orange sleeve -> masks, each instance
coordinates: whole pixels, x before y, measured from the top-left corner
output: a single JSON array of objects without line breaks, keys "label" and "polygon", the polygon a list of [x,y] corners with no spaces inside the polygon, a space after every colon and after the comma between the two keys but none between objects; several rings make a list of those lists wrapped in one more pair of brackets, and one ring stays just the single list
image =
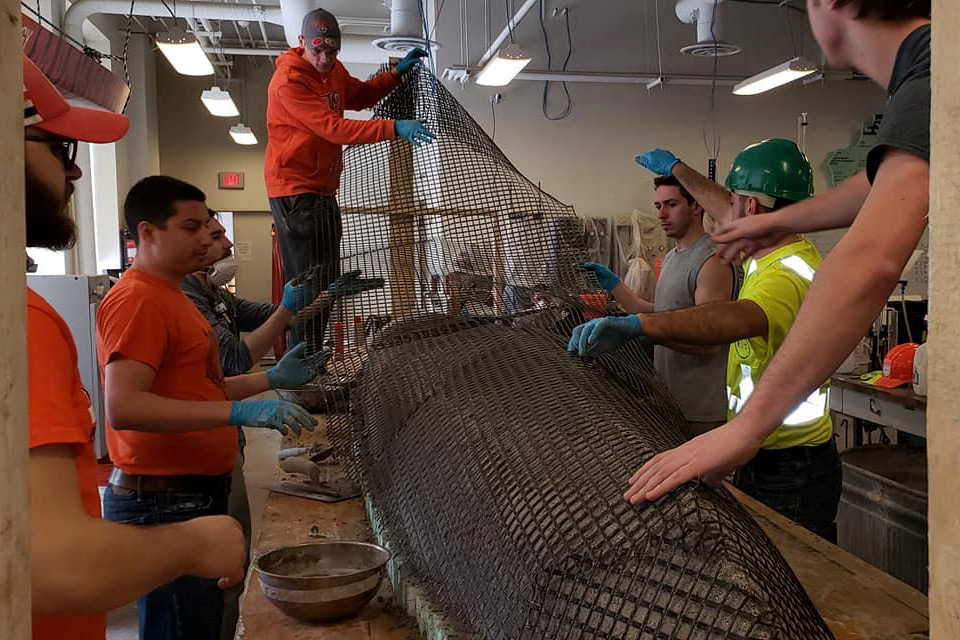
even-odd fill
[{"label": "orange sleeve", "polygon": [[51,444],[85,445],[89,442],[92,430],[92,419],[84,424],[78,420],[73,396],[77,382],[74,378],[77,371],[67,340],[57,323],[44,311],[28,306],[28,395],[29,417],[29,447],[34,448]]},{"label": "orange sleeve", "polygon": [[316,94],[304,83],[295,78],[291,78],[278,89],[278,97],[289,115],[313,134],[335,144],[361,144],[374,143],[395,138],[393,120],[377,120],[363,121],[346,119],[332,109],[322,100],[318,100]]},{"label": "orange sleeve", "polygon": [[126,296],[103,303],[97,318],[98,350],[102,368],[117,358],[124,358],[139,361],[159,371],[166,349],[169,331],[163,311],[148,298],[136,296]]},{"label": "orange sleeve", "polygon": [[365,82],[345,73],[345,108],[349,110],[362,110],[372,107],[397,87],[400,80],[394,71],[387,71],[377,75]]}]

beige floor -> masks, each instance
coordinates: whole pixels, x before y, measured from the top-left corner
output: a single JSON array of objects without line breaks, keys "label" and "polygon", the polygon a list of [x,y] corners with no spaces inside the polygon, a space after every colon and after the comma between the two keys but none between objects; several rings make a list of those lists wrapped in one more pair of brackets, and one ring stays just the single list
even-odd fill
[{"label": "beige floor", "polygon": [[[252,537],[255,542],[259,533],[260,522],[268,492],[266,487],[276,481],[278,466],[277,468],[276,454],[280,447],[281,437],[279,433],[273,430],[245,428],[246,443],[244,471],[250,505],[252,526]],[[138,627],[136,607],[132,604],[108,613],[107,640],[138,640]]]}]

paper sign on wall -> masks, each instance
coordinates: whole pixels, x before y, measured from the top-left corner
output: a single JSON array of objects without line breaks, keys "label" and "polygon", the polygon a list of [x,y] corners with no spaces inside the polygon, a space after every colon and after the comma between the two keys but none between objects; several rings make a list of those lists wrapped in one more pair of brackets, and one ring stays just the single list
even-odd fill
[{"label": "paper sign on wall", "polygon": [[867,155],[874,145],[882,119],[882,114],[875,114],[873,119],[862,124],[859,138],[857,143],[849,148],[836,150],[828,154],[826,163],[830,174],[831,186],[835,187],[850,177],[866,168]]},{"label": "paper sign on wall", "polygon": [[252,244],[248,241],[235,242],[234,248],[235,256],[239,262],[248,262],[252,261]]}]

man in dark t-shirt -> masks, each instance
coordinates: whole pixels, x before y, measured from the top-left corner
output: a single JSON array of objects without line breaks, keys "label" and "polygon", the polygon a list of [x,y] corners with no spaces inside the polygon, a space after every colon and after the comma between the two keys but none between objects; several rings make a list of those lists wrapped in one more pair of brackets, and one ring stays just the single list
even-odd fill
[{"label": "man in dark t-shirt", "polygon": [[762,442],[822,381],[830,376],[866,332],[898,282],[901,273],[926,228],[929,201],[930,45],[930,0],[807,0],[807,13],[813,33],[831,65],[856,68],[888,91],[889,97],[876,143],[869,153],[866,169],[828,192],[766,216],[755,216],[725,225],[713,238],[720,256],[731,261],[770,246],[789,234],[851,227],[822,264],[788,336],[740,413],[727,424],[649,460],[631,479],[625,498],[634,503],[651,501],[689,481],[700,479],[714,484],[753,458]]}]

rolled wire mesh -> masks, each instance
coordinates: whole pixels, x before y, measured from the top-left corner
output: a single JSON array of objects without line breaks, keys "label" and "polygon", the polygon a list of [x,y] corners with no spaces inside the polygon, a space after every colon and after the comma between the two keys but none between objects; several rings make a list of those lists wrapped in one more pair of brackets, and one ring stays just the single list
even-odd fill
[{"label": "rolled wire mesh", "polygon": [[394,547],[437,604],[486,639],[684,638],[818,639],[832,636],[789,567],[755,522],[728,492],[690,483],[653,504],[632,507],[621,498],[628,478],[647,458],[682,443],[683,417],[638,340],[592,362],[570,356],[564,349],[571,330],[595,303],[599,287],[577,266],[586,256],[584,229],[572,211],[524,178],[436,79],[423,69],[406,74],[400,87],[374,109],[377,119],[423,118],[438,137],[435,144],[417,149],[402,141],[347,148],[339,198],[343,222],[339,270],[363,269],[363,277],[384,277],[387,286],[339,301],[332,314],[301,320],[299,328],[315,353],[326,340],[337,352],[312,389],[324,397],[328,410],[346,412],[329,420],[331,436],[354,477],[372,501]]}]

